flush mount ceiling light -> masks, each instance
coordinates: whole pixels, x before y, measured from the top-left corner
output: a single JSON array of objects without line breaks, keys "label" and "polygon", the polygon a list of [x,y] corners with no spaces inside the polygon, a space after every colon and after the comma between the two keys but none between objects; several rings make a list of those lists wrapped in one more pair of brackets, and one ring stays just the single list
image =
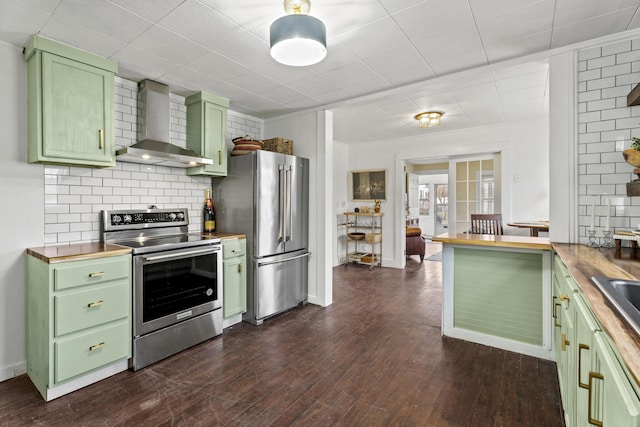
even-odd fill
[{"label": "flush mount ceiling light", "polygon": [[288,15],[282,17],[273,22],[270,28],[270,37],[271,55],[277,62],[291,66],[307,66],[315,64],[323,60],[327,56],[326,39],[326,28],[323,22],[314,17],[307,15],[310,9],[310,0],[284,0],[284,8]]},{"label": "flush mount ceiling light", "polygon": [[427,128],[441,125],[441,118],[443,114],[442,112],[430,111],[428,112],[423,112],[416,115],[414,117],[418,122],[420,128]]}]

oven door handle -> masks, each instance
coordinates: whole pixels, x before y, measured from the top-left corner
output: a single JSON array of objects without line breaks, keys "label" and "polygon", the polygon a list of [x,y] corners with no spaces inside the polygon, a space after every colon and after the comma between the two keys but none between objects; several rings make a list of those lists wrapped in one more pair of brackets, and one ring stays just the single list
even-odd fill
[{"label": "oven door handle", "polygon": [[286,262],[310,256],[312,254],[309,252],[302,254],[294,257],[282,259],[281,260],[264,262],[258,261],[258,266],[262,266]]},{"label": "oven door handle", "polygon": [[219,252],[216,248],[208,248],[204,249],[188,251],[174,252],[170,254],[164,254],[149,256],[143,256],[143,261],[151,261],[164,260],[174,258],[183,258],[188,256],[192,256],[208,254]]}]

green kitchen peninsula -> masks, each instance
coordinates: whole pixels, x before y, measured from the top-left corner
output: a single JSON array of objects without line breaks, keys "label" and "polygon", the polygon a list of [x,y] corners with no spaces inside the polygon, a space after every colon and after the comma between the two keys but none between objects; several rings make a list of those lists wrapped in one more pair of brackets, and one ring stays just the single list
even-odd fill
[{"label": "green kitchen peninsula", "polygon": [[445,233],[434,237],[431,241],[443,243],[443,264],[442,335],[465,340],[546,359],[553,360],[552,345],[552,316],[550,312],[552,294],[551,275],[551,245],[548,238],[516,236]]}]

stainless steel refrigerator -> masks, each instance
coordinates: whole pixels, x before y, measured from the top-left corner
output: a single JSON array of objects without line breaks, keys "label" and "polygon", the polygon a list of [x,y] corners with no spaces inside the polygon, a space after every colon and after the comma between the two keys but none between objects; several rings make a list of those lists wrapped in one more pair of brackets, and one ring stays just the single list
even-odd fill
[{"label": "stainless steel refrigerator", "polygon": [[309,213],[308,191],[309,185],[309,159],[266,151],[259,150],[249,154],[230,157],[227,177],[213,178],[212,183],[217,224],[215,228],[221,231],[247,234],[247,311],[243,316],[244,321],[259,325],[267,318],[305,302],[308,296],[308,235]]}]

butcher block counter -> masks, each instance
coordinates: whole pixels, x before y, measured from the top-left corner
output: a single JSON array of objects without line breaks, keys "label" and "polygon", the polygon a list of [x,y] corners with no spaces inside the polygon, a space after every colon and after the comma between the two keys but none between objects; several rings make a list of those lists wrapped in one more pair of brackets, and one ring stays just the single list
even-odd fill
[{"label": "butcher block counter", "polygon": [[94,242],[92,243],[84,243],[67,245],[38,247],[27,249],[27,254],[49,264],[61,262],[92,259],[130,254],[132,249],[122,246],[113,244],[109,244],[101,242]]}]

